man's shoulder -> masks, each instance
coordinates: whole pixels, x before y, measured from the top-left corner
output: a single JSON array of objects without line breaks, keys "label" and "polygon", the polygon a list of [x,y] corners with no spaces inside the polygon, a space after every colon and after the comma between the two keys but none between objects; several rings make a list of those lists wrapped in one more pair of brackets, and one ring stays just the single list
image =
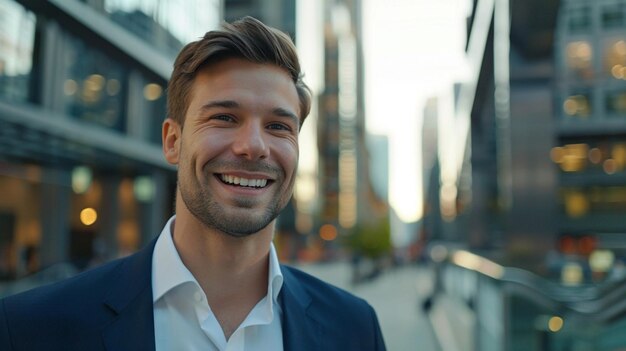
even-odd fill
[{"label": "man's shoulder", "polygon": [[69,303],[87,302],[92,300],[100,302],[110,291],[114,287],[126,284],[131,286],[124,287],[127,289],[134,285],[142,286],[150,281],[150,272],[152,252],[154,247],[154,241],[134,254],[108,262],[78,274],[73,277],[7,297],[0,301],[4,301],[5,305],[10,305],[24,303],[52,303],[57,302],[61,305]]},{"label": "man's shoulder", "polygon": [[68,304],[72,304],[76,305],[80,302],[95,299],[101,300],[102,295],[105,294],[107,282],[113,281],[117,272],[117,268],[124,263],[124,259],[118,259],[78,274],[72,277],[51,284],[38,287],[7,297],[1,300],[5,305],[19,310],[23,312],[33,309],[40,311],[42,307],[51,308]]},{"label": "man's shoulder", "polygon": [[369,313],[372,308],[365,300],[345,290],[320,279],[299,269],[290,266],[282,265],[283,275],[289,275],[295,279],[298,283],[300,288],[308,294],[316,305],[321,305],[331,309],[348,309],[354,311],[363,311]]},{"label": "man's shoulder", "polygon": [[139,308],[152,304],[150,287],[151,275],[150,267],[153,245],[150,245],[130,256],[112,261],[59,282],[0,299],[0,349],[13,349],[7,344],[11,343],[13,348],[27,350],[94,350],[100,348],[102,334],[119,315],[120,311],[130,307]]},{"label": "man's shoulder", "polygon": [[[347,291],[319,279],[296,268],[282,265],[281,269],[285,278],[283,287],[289,290],[289,299],[292,304],[283,306],[288,309],[283,313],[289,314],[295,299],[305,310],[306,316],[317,322],[318,335],[321,335],[319,349],[369,350],[385,350],[383,338],[375,311],[369,303]],[[305,322],[300,320],[296,324]]]}]

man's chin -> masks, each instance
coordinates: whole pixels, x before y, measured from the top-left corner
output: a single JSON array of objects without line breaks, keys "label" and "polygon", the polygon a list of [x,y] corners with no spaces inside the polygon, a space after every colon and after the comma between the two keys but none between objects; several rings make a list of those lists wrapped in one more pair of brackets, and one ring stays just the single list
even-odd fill
[{"label": "man's chin", "polygon": [[238,210],[232,212],[240,212],[238,213],[233,213],[227,210],[222,213],[218,218],[198,218],[208,228],[215,229],[231,237],[241,238],[251,236],[260,232],[270,226],[276,217],[264,212],[255,215],[254,210]]}]

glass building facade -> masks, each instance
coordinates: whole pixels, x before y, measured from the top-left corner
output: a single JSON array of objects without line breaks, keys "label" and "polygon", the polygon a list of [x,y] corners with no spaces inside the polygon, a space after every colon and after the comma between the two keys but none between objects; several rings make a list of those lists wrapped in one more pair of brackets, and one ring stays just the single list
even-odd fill
[{"label": "glass building facade", "polygon": [[626,2],[621,0],[586,1],[579,0],[563,1],[559,16],[555,46],[557,74],[556,80],[557,112],[556,144],[550,154],[559,174],[558,204],[560,209],[558,226],[561,248],[566,254],[582,256],[586,261],[590,252],[573,251],[567,243],[588,238],[594,249],[607,250],[620,261],[626,253],[619,243],[626,239],[626,223],[623,219],[626,208],[626,49],[625,20]]},{"label": "glass building facade", "polygon": [[175,179],[174,168],[165,162],[161,153],[161,125],[166,113],[165,90],[175,56],[184,43],[197,39],[207,31],[217,27],[222,16],[222,1],[123,1],[101,0],[36,2],[32,1],[0,0],[0,295],[15,292],[15,280],[28,282],[25,288],[73,274],[77,271],[132,252],[157,235],[171,213]]}]

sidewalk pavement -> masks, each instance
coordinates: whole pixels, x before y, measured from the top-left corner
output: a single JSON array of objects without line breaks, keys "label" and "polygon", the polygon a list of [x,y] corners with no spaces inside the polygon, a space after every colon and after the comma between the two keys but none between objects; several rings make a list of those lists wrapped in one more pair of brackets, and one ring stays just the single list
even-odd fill
[{"label": "sidewalk pavement", "polygon": [[389,269],[371,281],[361,283],[355,286],[351,286],[351,268],[349,263],[344,262],[326,263],[297,266],[302,270],[319,278],[346,290],[368,301],[376,311],[380,322],[387,349],[391,351],[438,351],[438,347],[428,318],[422,310],[422,300],[429,293],[432,286],[432,272],[426,268],[411,265]]}]

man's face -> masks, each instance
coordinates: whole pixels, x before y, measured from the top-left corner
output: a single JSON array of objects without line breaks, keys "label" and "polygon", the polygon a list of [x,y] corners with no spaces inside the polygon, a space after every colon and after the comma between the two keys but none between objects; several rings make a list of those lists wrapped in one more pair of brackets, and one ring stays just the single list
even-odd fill
[{"label": "man's face", "polygon": [[252,63],[238,59],[229,59],[203,69],[197,74],[191,91],[192,95],[178,143],[178,151],[175,159],[167,159],[173,163],[178,163],[178,186],[184,204],[195,217],[206,226],[237,237],[253,234],[268,226],[285,206],[291,197],[298,161],[299,101],[295,86],[287,72],[276,66]]}]

